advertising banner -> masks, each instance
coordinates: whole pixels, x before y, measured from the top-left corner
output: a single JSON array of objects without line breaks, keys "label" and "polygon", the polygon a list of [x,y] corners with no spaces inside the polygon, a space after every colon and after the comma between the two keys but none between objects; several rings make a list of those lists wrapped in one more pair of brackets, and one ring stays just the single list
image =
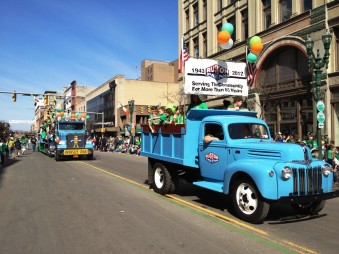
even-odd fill
[{"label": "advertising banner", "polygon": [[245,63],[224,61],[209,59],[198,59],[190,58],[185,64],[185,81],[184,88],[185,94],[197,94],[222,96],[227,95],[248,96],[247,76]]}]

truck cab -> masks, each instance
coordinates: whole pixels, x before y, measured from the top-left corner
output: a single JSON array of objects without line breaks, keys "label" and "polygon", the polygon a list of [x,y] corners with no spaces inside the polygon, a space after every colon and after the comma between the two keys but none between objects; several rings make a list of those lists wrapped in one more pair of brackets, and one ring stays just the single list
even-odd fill
[{"label": "truck cab", "polygon": [[149,166],[148,181],[156,192],[163,194],[174,192],[179,179],[184,179],[198,186],[232,196],[233,208],[241,219],[254,223],[258,223],[264,220],[268,213],[270,205],[275,202],[281,202],[290,203],[298,213],[309,214],[317,213],[324,207],[326,199],[337,197],[338,191],[332,192],[333,175],[332,166],[322,161],[313,159],[309,148],[302,144],[274,142],[270,134],[268,126],[263,120],[256,118],[256,112],[220,110],[198,110],[192,109],[187,116],[186,124],[181,126],[167,125],[153,127],[154,132],[149,131],[148,126],[143,126],[142,139],[142,150],[141,155],[148,156]]},{"label": "truck cab", "polygon": [[88,159],[93,159],[93,152],[94,154],[93,144],[88,135],[86,135],[86,127],[84,121],[74,120],[60,120],[55,123],[55,129],[56,137],[55,144],[56,142],[55,149],[55,158],[58,162],[62,157],[75,157],[84,156]]}]

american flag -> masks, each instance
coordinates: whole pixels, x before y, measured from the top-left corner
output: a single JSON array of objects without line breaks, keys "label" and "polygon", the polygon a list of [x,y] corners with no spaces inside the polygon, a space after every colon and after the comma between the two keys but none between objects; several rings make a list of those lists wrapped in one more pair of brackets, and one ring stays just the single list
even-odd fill
[{"label": "american flag", "polygon": [[247,79],[248,87],[252,87],[254,83],[254,79],[257,71],[256,65],[255,63],[251,63],[247,62]]},{"label": "american flag", "polygon": [[248,43],[246,45],[246,58],[247,76],[247,83],[249,88],[253,88],[252,87],[254,84],[255,77],[257,72],[256,63],[249,63],[247,59],[247,54],[251,52],[249,48],[247,47]]},{"label": "american flag", "polygon": [[181,51],[179,67],[181,73],[184,73],[184,65],[186,61],[190,58],[190,55],[189,55],[187,47],[183,40],[182,41],[182,51]]}]

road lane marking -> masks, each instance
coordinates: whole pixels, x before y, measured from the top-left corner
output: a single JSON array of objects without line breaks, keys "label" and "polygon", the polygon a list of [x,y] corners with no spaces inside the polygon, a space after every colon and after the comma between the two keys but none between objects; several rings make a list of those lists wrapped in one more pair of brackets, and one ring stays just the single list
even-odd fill
[{"label": "road lane marking", "polygon": [[[268,232],[264,231],[242,222],[232,218],[213,211],[190,202],[169,194],[167,194],[162,196],[164,196],[181,204],[182,204],[209,216],[210,217],[237,227],[250,230],[259,234],[266,239],[281,246],[284,244],[288,245],[291,250],[301,254],[317,254],[318,252],[309,249],[305,247],[291,242],[286,240],[282,240],[281,242],[268,238],[270,235]],[[77,161],[77,162],[90,167],[119,179],[130,183],[137,186],[141,187],[145,189],[149,189],[149,187],[144,184],[141,184],[135,181],[129,179],[95,166],[81,161]]]},{"label": "road lane marking", "polygon": [[303,246],[297,245],[289,241],[285,240],[282,241],[282,242],[292,246],[296,248],[300,249],[305,252],[301,252],[303,253],[318,254],[318,252],[316,252],[307,248]]}]

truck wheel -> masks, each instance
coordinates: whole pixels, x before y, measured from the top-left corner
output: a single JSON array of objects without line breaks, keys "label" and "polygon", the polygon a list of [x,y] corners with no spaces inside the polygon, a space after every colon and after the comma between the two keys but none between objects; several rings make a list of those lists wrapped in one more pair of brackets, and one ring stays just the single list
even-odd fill
[{"label": "truck wheel", "polygon": [[266,217],[269,211],[270,205],[264,201],[256,187],[250,180],[246,179],[240,179],[235,182],[234,188],[232,191],[232,200],[234,209],[237,214],[242,220],[253,223],[261,223]]},{"label": "truck wheel", "polygon": [[94,159],[93,158],[93,154],[89,154],[91,155],[87,155],[87,159],[90,160]]},{"label": "truck wheel", "polygon": [[321,211],[324,207],[326,203],[325,199],[321,201],[317,201],[305,203],[306,204],[300,203],[293,203],[292,206],[294,209],[298,214],[307,215],[312,215],[316,214]]},{"label": "truck wheel", "polygon": [[153,168],[153,182],[152,186],[155,192],[156,192],[163,195],[172,192],[174,188],[174,184],[171,178],[171,176],[168,170],[164,165],[160,163],[156,163]]}]

